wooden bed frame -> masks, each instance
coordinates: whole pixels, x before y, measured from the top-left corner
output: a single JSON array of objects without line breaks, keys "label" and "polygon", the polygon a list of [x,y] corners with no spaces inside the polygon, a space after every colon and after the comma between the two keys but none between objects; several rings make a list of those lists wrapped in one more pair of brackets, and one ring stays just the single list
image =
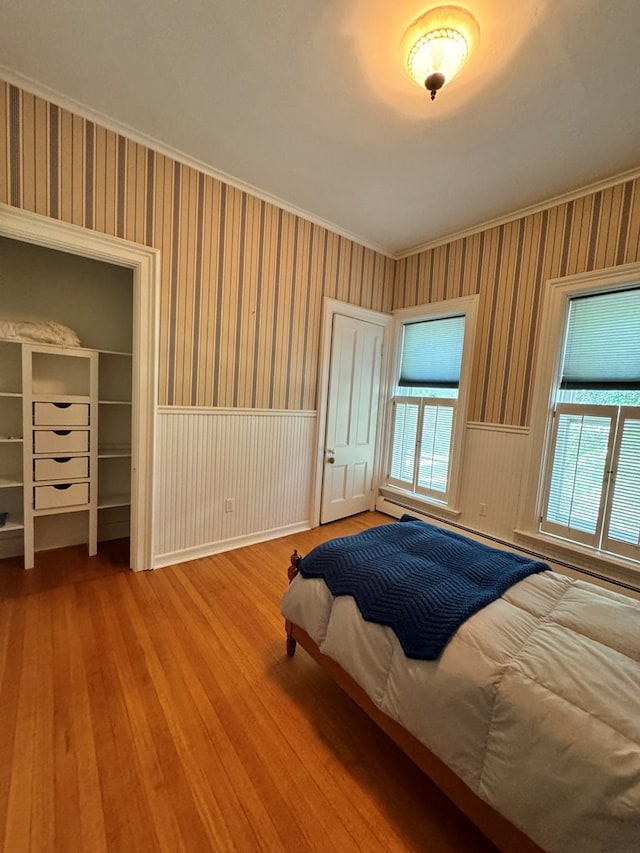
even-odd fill
[{"label": "wooden bed frame", "polygon": [[[480,830],[497,848],[505,853],[542,853],[542,849],[520,830],[488,804],[477,796],[456,774],[423,744],[397,722],[378,708],[359,684],[336,662],[322,653],[308,633],[291,621],[285,620],[287,656],[293,657],[298,643],[317,661],[347,694],[444,793]],[[298,574],[300,555],[294,550],[288,570],[289,583]]]}]

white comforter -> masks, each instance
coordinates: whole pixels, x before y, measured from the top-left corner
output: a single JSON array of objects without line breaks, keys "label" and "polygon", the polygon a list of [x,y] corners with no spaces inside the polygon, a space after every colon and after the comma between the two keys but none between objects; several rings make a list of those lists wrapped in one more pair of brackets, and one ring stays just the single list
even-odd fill
[{"label": "white comforter", "polygon": [[406,659],[393,630],[363,620],[352,597],[333,597],[323,580],[296,577],[283,598],[283,616],[307,631],[324,653],[339,663],[366,691],[375,704],[398,721],[454,770],[473,790],[548,851],[579,853],[640,851],[640,602],[552,572],[543,572],[517,583],[501,598],[468,620],[456,633],[436,662]]}]

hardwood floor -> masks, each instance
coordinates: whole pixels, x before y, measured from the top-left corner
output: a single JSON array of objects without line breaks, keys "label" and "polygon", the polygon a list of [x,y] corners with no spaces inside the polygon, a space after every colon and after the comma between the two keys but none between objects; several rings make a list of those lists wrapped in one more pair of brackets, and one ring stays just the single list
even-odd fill
[{"label": "hardwood floor", "polygon": [[25,573],[15,560],[0,561],[0,840],[6,853],[65,851],[296,851],[490,851],[494,849],[453,806],[300,649],[292,660],[285,656],[284,624],[279,610],[291,550],[305,552],[320,541],[390,520],[384,515],[367,513],[308,532],[147,573],[127,572],[126,542],[106,543],[97,557],[88,558],[83,547],[38,554],[34,570]]}]

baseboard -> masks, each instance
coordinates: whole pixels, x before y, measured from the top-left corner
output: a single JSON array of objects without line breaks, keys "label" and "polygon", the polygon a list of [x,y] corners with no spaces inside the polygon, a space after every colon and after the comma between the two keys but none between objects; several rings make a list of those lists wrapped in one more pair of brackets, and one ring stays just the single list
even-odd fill
[{"label": "baseboard", "polygon": [[284,527],[263,531],[245,536],[237,537],[170,553],[156,555],[153,559],[153,569],[160,568],[213,555],[227,551],[275,539],[309,530],[312,526],[309,520]]}]

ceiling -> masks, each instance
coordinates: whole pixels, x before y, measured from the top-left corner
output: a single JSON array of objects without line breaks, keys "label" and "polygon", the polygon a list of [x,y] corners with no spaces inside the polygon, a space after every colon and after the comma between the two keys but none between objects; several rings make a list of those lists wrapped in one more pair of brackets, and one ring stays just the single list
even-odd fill
[{"label": "ceiling", "polygon": [[393,256],[640,167],[640,2],[627,0],[459,0],[480,22],[481,40],[462,73],[432,101],[405,73],[399,46],[404,31],[416,16],[439,3],[420,0],[106,0],[100,4],[77,0],[2,0],[0,7],[0,75],[9,80],[199,166],[205,170]]}]

